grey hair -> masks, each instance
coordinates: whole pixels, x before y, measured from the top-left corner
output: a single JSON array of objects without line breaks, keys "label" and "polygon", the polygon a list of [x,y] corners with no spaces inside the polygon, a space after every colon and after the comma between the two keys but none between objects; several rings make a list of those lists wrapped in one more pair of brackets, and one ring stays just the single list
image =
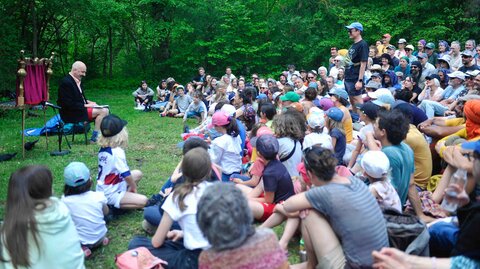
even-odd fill
[{"label": "grey hair", "polygon": [[203,234],[211,245],[213,250],[220,251],[236,248],[240,246],[251,236],[255,233],[255,229],[253,225],[253,216],[246,199],[238,188],[235,187],[233,183],[225,183],[217,182],[208,187],[203,194],[198,204],[197,212],[196,216],[198,225]]}]

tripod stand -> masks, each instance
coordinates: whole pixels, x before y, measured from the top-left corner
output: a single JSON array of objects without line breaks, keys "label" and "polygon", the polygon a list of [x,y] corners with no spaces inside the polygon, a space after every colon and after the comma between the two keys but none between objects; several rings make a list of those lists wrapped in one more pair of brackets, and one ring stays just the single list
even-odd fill
[{"label": "tripod stand", "polygon": [[62,150],[62,141],[64,136],[66,142],[69,149],[71,149],[71,146],[66,135],[64,131],[64,124],[60,117],[59,113],[59,109],[61,109],[61,107],[45,102],[44,106],[48,106],[52,108],[55,114],[55,117],[58,117],[57,131],[58,139],[58,151],[54,151],[50,152],[51,157],[52,156],[62,156],[66,155],[70,153],[70,150]]}]

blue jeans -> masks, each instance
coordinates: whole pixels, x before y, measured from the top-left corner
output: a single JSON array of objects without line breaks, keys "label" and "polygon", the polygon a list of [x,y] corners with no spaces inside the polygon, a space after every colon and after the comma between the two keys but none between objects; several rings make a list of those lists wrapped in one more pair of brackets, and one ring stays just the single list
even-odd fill
[{"label": "blue jeans", "polygon": [[183,239],[176,241],[166,240],[161,247],[157,248],[153,247],[152,243],[150,238],[137,236],[132,239],[129,244],[128,247],[129,250],[134,249],[140,247],[145,247],[155,256],[168,262],[168,266],[162,265],[166,268],[198,268],[198,258],[202,250],[200,249],[190,250],[185,248],[183,243]]},{"label": "blue jeans", "polygon": [[430,100],[423,100],[419,106],[419,108],[423,110],[426,114],[429,119],[433,118],[435,115],[439,116],[443,116],[446,110],[447,111],[448,109],[449,108],[443,105],[438,102]]},{"label": "blue jeans", "polygon": [[451,252],[458,239],[459,227],[453,223],[449,222],[439,222],[429,227],[430,239],[429,243],[430,251],[430,255],[437,257],[450,257]]},{"label": "blue jeans", "polygon": [[230,174],[226,174],[222,172],[222,182],[230,182],[230,177],[235,174],[239,174],[239,172],[235,172]]},{"label": "blue jeans", "polygon": [[231,174],[230,178],[238,178],[242,180],[242,181],[246,181],[250,180],[250,177],[246,176],[247,175],[243,175],[239,173],[234,173],[232,174]]}]

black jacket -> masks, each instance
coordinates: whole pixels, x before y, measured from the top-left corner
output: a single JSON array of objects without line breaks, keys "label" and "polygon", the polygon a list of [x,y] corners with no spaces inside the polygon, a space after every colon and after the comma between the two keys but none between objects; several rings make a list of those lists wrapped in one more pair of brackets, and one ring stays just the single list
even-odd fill
[{"label": "black jacket", "polygon": [[84,105],[88,102],[84,94],[83,87],[81,93],[73,77],[69,74],[62,79],[59,86],[57,104],[61,107],[60,111],[60,115],[62,119],[65,123],[78,123],[88,121],[88,117],[87,110]]}]

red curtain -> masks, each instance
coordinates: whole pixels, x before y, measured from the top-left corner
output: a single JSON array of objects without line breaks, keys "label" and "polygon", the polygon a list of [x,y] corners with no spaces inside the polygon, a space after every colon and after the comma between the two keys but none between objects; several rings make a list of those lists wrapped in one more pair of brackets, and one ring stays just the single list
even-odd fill
[{"label": "red curtain", "polygon": [[[35,105],[39,104],[43,101],[48,101],[48,92],[46,82],[46,67],[43,62],[39,64],[27,63],[25,70],[27,74],[24,80],[24,90],[25,104]],[[19,94],[19,81],[17,77],[17,97]]]}]

